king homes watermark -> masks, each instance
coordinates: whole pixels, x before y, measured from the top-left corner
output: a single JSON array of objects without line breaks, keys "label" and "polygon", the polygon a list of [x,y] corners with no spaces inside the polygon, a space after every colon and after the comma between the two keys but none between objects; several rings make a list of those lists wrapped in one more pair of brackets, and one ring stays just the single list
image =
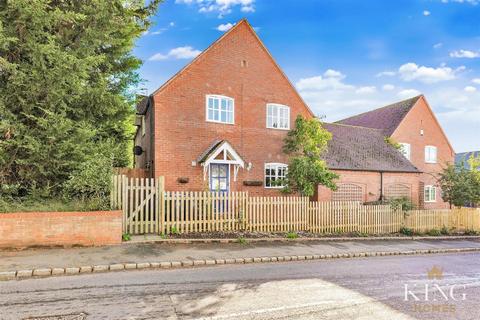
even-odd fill
[{"label": "king homes watermark", "polygon": [[443,279],[443,270],[437,266],[433,266],[427,273],[427,278],[423,283],[404,284],[404,301],[409,302],[413,302],[413,311],[427,313],[433,312],[456,313],[456,303],[460,301],[465,301],[467,298],[465,291],[467,287],[463,284],[440,283]]}]

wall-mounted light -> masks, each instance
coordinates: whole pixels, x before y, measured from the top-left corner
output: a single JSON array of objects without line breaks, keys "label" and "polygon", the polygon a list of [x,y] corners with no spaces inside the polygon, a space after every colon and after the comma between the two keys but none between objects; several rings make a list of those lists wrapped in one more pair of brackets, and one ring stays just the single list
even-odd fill
[{"label": "wall-mounted light", "polygon": [[251,162],[249,162],[247,166],[247,171],[250,171],[251,170],[253,166]]}]

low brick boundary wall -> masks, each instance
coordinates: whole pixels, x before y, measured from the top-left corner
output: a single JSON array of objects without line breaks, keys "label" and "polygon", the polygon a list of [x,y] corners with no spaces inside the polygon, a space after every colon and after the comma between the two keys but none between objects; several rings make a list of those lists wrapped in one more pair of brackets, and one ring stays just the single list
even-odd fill
[{"label": "low brick boundary wall", "polygon": [[94,211],[92,212],[32,212],[10,213],[0,213],[0,248],[17,248],[37,246],[71,246],[75,245],[86,246],[94,246],[120,244],[122,240],[122,211]]}]

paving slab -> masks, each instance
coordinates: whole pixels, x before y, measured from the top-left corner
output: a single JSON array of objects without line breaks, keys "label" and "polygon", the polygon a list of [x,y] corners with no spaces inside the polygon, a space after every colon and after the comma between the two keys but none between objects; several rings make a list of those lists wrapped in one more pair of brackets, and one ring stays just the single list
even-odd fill
[{"label": "paving slab", "polygon": [[91,266],[104,266],[123,264],[125,269],[137,269],[137,264],[141,267],[145,267],[153,261],[163,262],[178,261],[174,264],[159,264],[161,268],[176,267],[182,262],[189,265],[193,265],[195,261],[204,261],[209,260],[209,264],[234,263],[246,258],[259,257],[254,259],[244,260],[245,264],[282,256],[284,261],[309,259],[313,256],[323,256],[327,257],[348,255],[370,256],[369,252],[381,252],[388,256],[394,251],[409,251],[413,253],[419,250],[425,253],[443,249],[480,248],[480,239],[431,240],[380,240],[358,241],[319,241],[297,242],[255,242],[243,244],[237,243],[204,243],[182,244],[152,243],[125,243],[121,245],[100,247],[35,249],[30,249],[19,251],[0,251],[0,272],[49,268],[65,268],[65,274],[80,273],[78,269],[70,269],[66,267],[76,267],[87,266],[82,272],[92,272]]}]

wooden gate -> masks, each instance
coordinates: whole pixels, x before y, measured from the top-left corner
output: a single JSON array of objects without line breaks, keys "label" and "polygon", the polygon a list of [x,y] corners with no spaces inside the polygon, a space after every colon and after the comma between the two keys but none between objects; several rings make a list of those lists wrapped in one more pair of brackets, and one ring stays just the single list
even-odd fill
[{"label": "wooden gate", "polygon": [[112,185],[111,203],[113,208],[122,209],[123,213],[123,232],[132,234],[161,233],[161,222],[160,217],[163,201],[164,191],[164,177],[155,178],[128,178],[124,175],[114,175]]}]

